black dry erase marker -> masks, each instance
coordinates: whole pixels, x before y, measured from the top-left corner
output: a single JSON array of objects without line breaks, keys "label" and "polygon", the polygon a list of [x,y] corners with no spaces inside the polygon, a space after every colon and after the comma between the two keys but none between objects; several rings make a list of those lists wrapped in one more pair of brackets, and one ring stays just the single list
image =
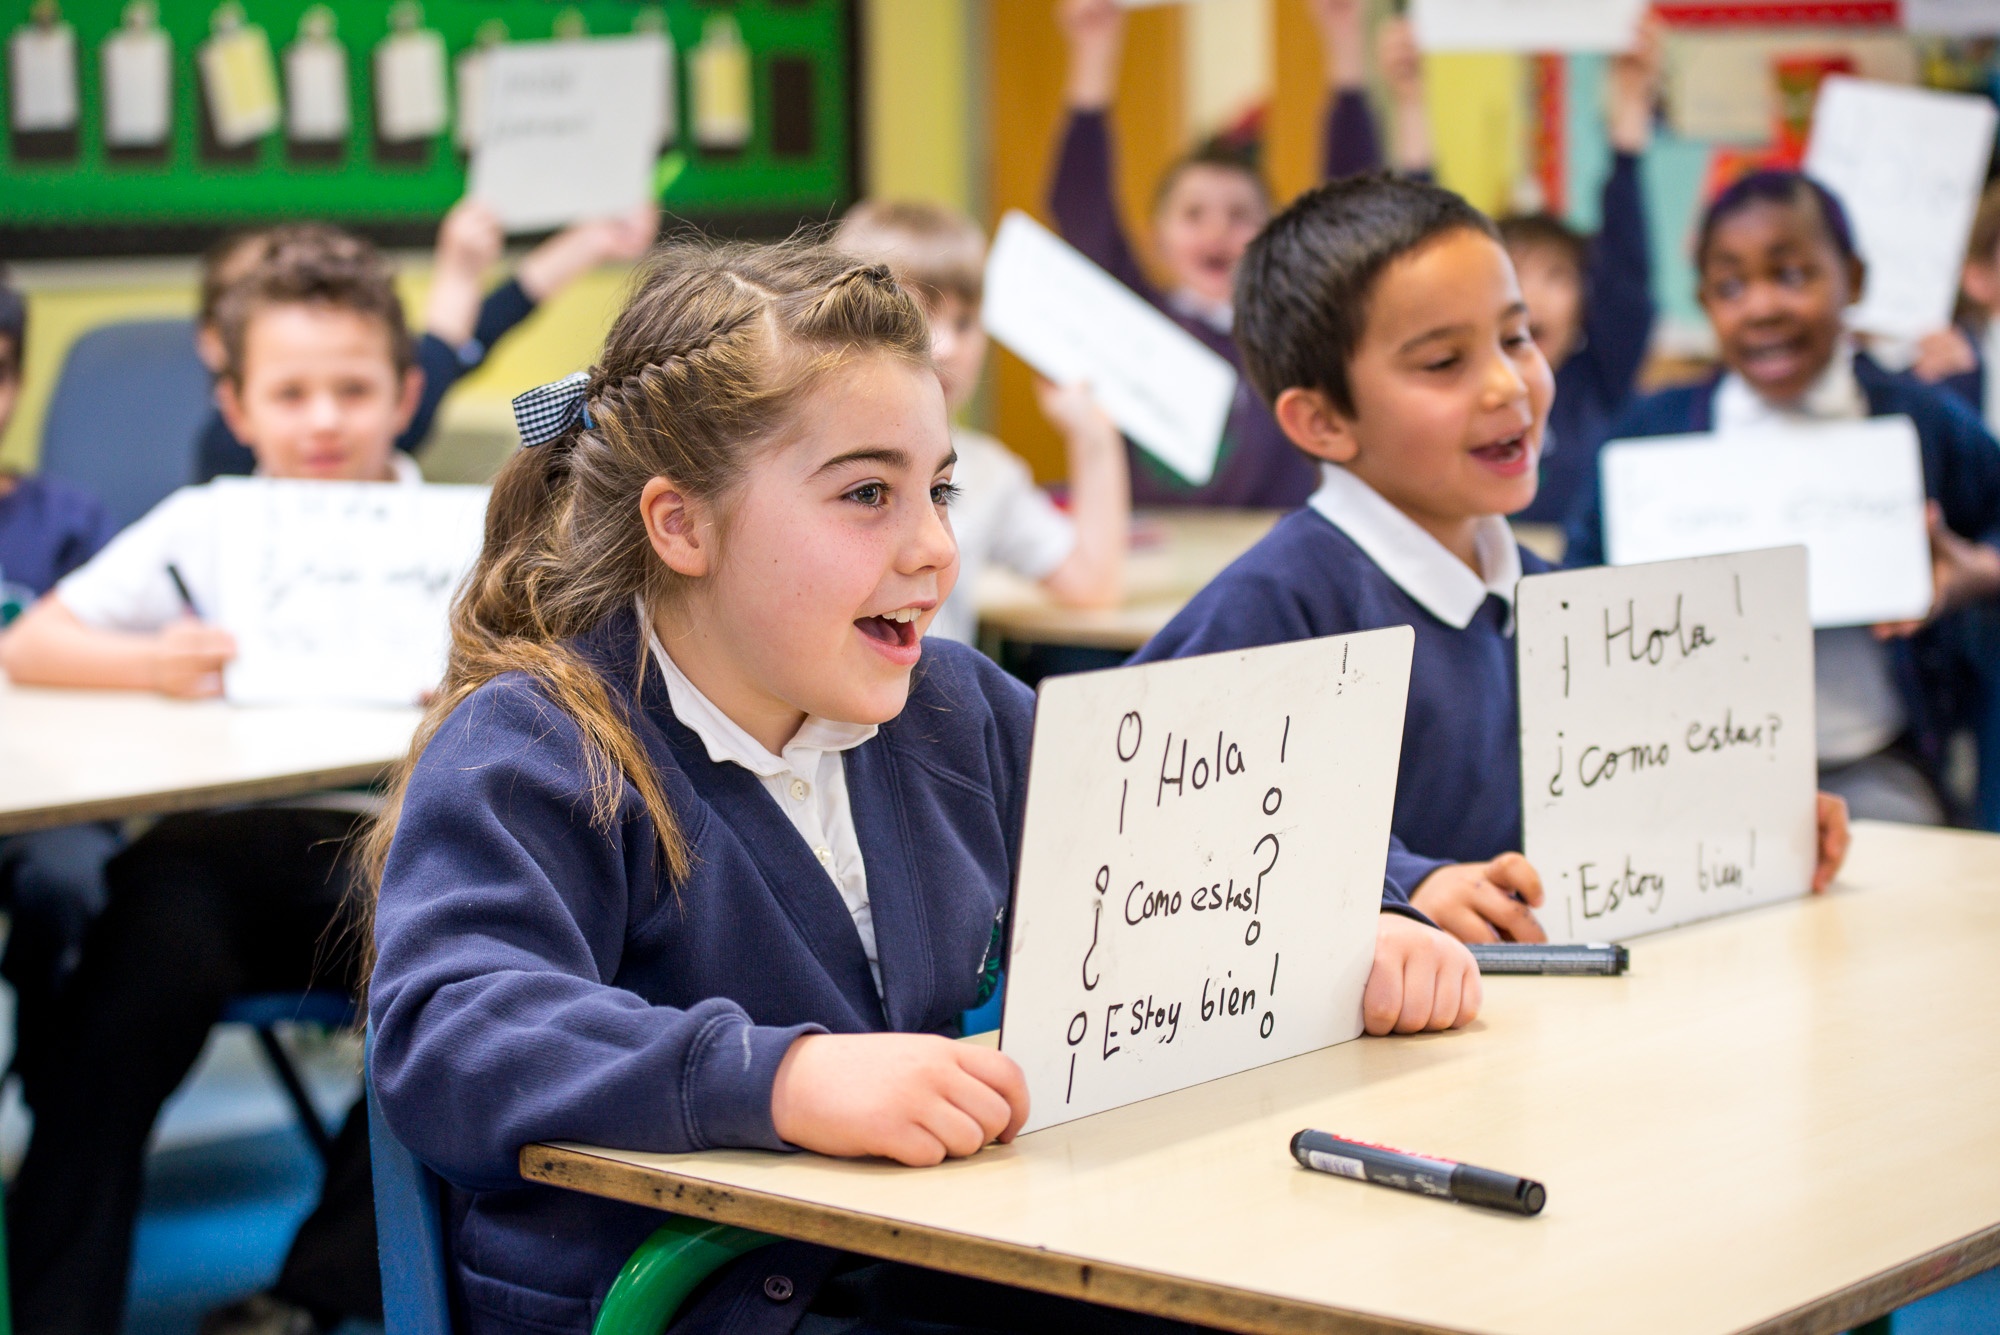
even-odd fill
[{"label": "black dry erase marker", "polygon": [[1625,974],[1629,965],[1629,955],[1625,946],[1612,944],[1481,943],[1468,946],[1483,974],[1597,975],[1612,976]]},{"label": "black dry erase marker", "polygon": [[1422,1194],[1529,1216],[1542,1212],[1547,1192],[1541,1183],[1495,1171],[1337,1137],[1318,1130],[1300,1130],[1291,1140],[1291,1153],[1302,1166],[1313,1170]]},{"label": "black dry erase marker", "polygon": [[169,562],[165,567],[166,572],[189,614],[199,619],[201,614],[183,577],[174,563]]}]

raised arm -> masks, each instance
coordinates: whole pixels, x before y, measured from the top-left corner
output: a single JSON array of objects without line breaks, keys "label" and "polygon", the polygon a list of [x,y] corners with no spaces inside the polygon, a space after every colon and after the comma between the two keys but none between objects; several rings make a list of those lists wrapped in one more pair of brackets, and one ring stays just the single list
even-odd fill
[{"label": "raised arm", "polygon": [[1117,0],[1059,0],[1057,14],[1068,52],[1065,92],[1067,119],[1050,187],[1049,206],[1064,239],[1123,283],[1151,301],[1157,296],[1138,262],[1121,221],[1114,192],[1108,112],[1115,94],[1125,19]]},{"label": "raised arm", "polygon": [[1322,180],[1334,180],[1379,169],[1383,164],[1381,142],[1367,94],[1365,7],[1363,0],[1306,0],[1307,9],[1320,38],[1327,98],[1322,129]]},{"label": "raised arm", "polygon": [[1652,294],[1652,265],[1639,159],[1649,145],[1660,74],[1660,44],[1657,29],[1649,23],[1637,48],[1615,59],[1607,86],[1607,119],[1614,164],[1604,186],[1599,234],[1593,247],[1587,280],[1586,343],[1579,353],[1591,364],[1605,403],[1620,404],[1634,389],[1648,349],[1656,312]]}]

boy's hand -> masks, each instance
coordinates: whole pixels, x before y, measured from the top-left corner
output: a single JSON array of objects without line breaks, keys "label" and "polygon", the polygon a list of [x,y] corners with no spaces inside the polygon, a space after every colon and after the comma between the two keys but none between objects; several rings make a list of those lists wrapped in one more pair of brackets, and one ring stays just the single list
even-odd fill
[{"label": "boy's hand", "polygon": [[1444,933],[1398,913],[1381,913],[1373,966],[1363,994],[1364,1031],[1372,1036],[1446,1029],[1467,1025],[1476,1017],[1484,998],[1478,968],[1466,946]]},{"label": "boy's hand", "polygon": [[1927,617],[1921,620],[1887,623],[1873,627],[1879,641],[1912,635],[1938,616],[2000,594],[2000,552],[1985,543],[1966,539],[1953,532],[1945,523],[1940,505],[1934,500],[1927,503],[1926,515],[1933,561],[1934,599]]},{"label": "boy's hand", "polygon": [[1522,854],[1507,853],[1489,862],[1443,866],[1424,879],[1410,898],[1412,904],[1460,941],[1486,943],[1497,941],[1544,942],[1547,937],[1529,908],[1543,904],[1544,892],[1538,873]]},{"label": "boy's hand", "polygon": [[1420,103],[1424,96],[1423,58],[1412,23],[1406,17],[1386,20],[1377,31],[1377,59],[1383,78],[1395,100],[1401,103]]},{"label": "boy's hand", "polygon": [[577,222],[541,243],[524,256],[516,272],[516,280],[534,302],[547,301],[579,277],[605,263],[635,260],[644,255],[657,238],[660,218],[658,203],[648,200],[621,215]]},{"label": "boy's hand", "polygon": [[1125,21],[1124,9],[1114,0],[1058,0],[1057,17],[1069,54],[1065,95],[1068,106],[1076,110],[1101,110],[1111,105],[1115,95]]},{"label": "boy's hand", "polygon": [[1820,791],[1817,795],[1818,858],[1812,882],[1812,893],[1822,894],[1837,876],[1851,843],[1848,809],[1844,798]]},{"label": "boy's hand", "polygon": [[1037,402],[1043,414],[1064,436],[1073,451],[1079,446],[1090,447],[1118,446],[1122,443],[1117,426],[1095,401],[1087,382],[1059,385],[1037,375],[1034,385]]},{"label": "boy's hand", "polygon": [[1362,0],[1307,0],[1307,9],[1320,37],[1329,86],[1342,89],[1361,88],[1366,82],[1364,31],[1366,10]]},{"label": "boy's hand", "polygon": [[1977,354],[1965,331],[1952,325],[1925,336],[1918,344],[1918,356],[1911,368],[1913,374],[1927,384],[1976,370],[1978,366]]},{"label": "boy's hand", "polygon": [[446,216],[440,228],[434,250],[434,263],[438,271],[449,271],[477,282],[498,261],[504,247],[504,231],[497,217],[490,208],[479,200],[468,197],[459,201]]},{"label": "boy's hand", "polygon": [[1637,154],[1643,152],[1650,144],[1653,116],[1661,84],[1662,60],[1662,35],[1658,20],[1650,16],[1642,24],[1635,47],[1613,59],[1607,84],[1608,137],[1613,146],[1621,152]]},{"label": "boy's hand", "polygon": [[879,1156],[912,1166],[933,1166],[947,1157],[969,1157],[991,1141],[1010,1142],[1028,1116],[1029,1102],[1024,1076],[1014,1060],[996,1051],[928,1035],[890,1034],[836,1035],[809,1035],[794,1042],[779,1065],[771,1096],[774,1127],[783,1139],[802,1148],[837,1157]]},{"label": "boy's hand", "polygon": [[156,640],[151,668],[154,689],[166,695],[183,698],[218,697],[223,691],[222,670],[237,654],[236,642],[227,631],[197,620],[186,619],[171,623],[162,629]]},{"label": "boy's hand", "polygon": [[645,255],[658,237],[660,225],[660,209],[657,201],[647,200],[622,214],[577,224],[575,230],[586,239],[598,264],[635,261]]}]

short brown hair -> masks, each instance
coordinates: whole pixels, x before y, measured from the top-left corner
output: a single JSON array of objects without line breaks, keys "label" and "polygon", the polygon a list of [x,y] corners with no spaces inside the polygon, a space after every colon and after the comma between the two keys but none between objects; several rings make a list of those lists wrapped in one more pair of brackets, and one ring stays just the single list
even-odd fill
[{"label": "short brown hair", "polygon": [[1547,212],[1511,215],[1500,219],[1496,223],[1502,244],[1511,252],[1550,250],[1560,254],[1581,278],[1587,274],[1591,247],[1590,240],[1561,219]]},{"label": "short brown hair", "polygon": [[1173,162],[1161,175],[1152,196],[1152,212],[1157,215],[1183,177],[1192,170],[1204,169],[1239,174],[1252,185],[1267,214],[1273,205],[1271,190],[1260,169],[1253,149],[1216,139],[1202,143]]},{"label": "short brown hair", "polygon": [[982,301],[987,240],[976,221],[955,208],[934,202],[865,200],[854,205],[846,214],[832,237],[833,248],[862,260],[886,265],[903,285],[914,289],[928,303],[949,295],[975,307]]},{"label": "short brown hair", "polygon": [[2000,250],[2000,181],[1995,181],[1986,188],[1976,212],[1968,242],[1967,254],[1970,262],[1991,263],[1995,260],[1995,253]]},{"label": "short brown hair", "polygon": [[222,375],[240,384],[242,378],[245,341],[250,320],[261,310],[280,305],[306,305],[348,311],[379,322],[388,334],[392,361],[399,377],[414,364],[414,350],[390,267],[372,244],[338,228],[322,224],[304,224],[271,229],[242,242],[242,253],[231,252],[230,265],[242,265],[215,298],[213,319],[226,353]]}]

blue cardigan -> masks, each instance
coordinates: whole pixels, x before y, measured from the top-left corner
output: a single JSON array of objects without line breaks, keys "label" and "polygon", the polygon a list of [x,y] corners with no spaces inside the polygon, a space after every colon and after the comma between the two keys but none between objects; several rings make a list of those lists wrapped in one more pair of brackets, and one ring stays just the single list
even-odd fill
[{"label": "blue cardigan", "polygon": [[[906,710],[846,757],[847,784],[868,874],[886,1001],[878,1000],[859,938],[838,890],[754,774],[710,761],[700,740],[673,716],[659,673],[644,662],[634,616],[621,615],[578,643],[621,699],[637,701],[633,720],[696,858],[691,874],[676,886],[657,860],[654,830],[629,782],[609,829],[594,828],[582,790],[587,764],[578,728],[529,678],[513,673],[485,685],[444,720],[413,774],[381,890],[371,1002],[373,1085],[393,1132],[446,1180],[455,1283],[465,1330],[484,1335],[585,1331],[624,1258],[660,1221],[655,1212],[521,1181],[517,1158],[527,1142],[567,1139],[665,1153],[734,1146],[786,1149],[771,1124],[770,1097],[776,1067],[793,1040],[808,1032],[955,1032],[959,1014],[976,1003],[1014,879],[1034,697],[973,650],[928,639]],[[836,1253],[795,1244],[783,1262],[798,1294],[782,1306],[762,1297],[763,1259],[747,1258],[722,1279],[702,1309],[760,1329],[787,1329]]]},{"label": "blue cardigan", "polygon": [[[2000,448],[1973,410],[1955,397],[1904,374],[1889,372],[1864,354],[1856,354],[1855,373],[1873,416],[1908,415],[1917,429],[1926,493],[1940,504],[1946,525],[1959,535],[2000,547]],[[1962,660],[1950,649],[1949,616],[1909,640],[1892,644],[1892,668],[1911,721],[1911,739],[1921,757],[1934,766],[1941,761],[1942,736],[1973,704],[1977,686],[1964,672]],[[1698,384],[1666,390],[1636,403],[1614,429],[1614,440],[1712,431],[1713,403],[1720,375]],[[1565,564],[1571,567],[1601,564],[1605,558],[1598,480],[1593,478],[1568,526]]]},{"label": "blue cardigan", "polygon": [[[1204,589],[1133,660],[1167,659],[1402,625],[1413,626],[1416,638],[1393,820],[1388,877],[1406,895],[1436,868],[1449,862],[1482,861],[1522,847],[1515,643],[1498,600],[1490,597],[1465,629],[1452,628],[1410,597],[1339,528],[1309,507],[1291,514]],[[1545,572],[1548,564],[1523,548],[1520,558],[1525,575]]]}]

